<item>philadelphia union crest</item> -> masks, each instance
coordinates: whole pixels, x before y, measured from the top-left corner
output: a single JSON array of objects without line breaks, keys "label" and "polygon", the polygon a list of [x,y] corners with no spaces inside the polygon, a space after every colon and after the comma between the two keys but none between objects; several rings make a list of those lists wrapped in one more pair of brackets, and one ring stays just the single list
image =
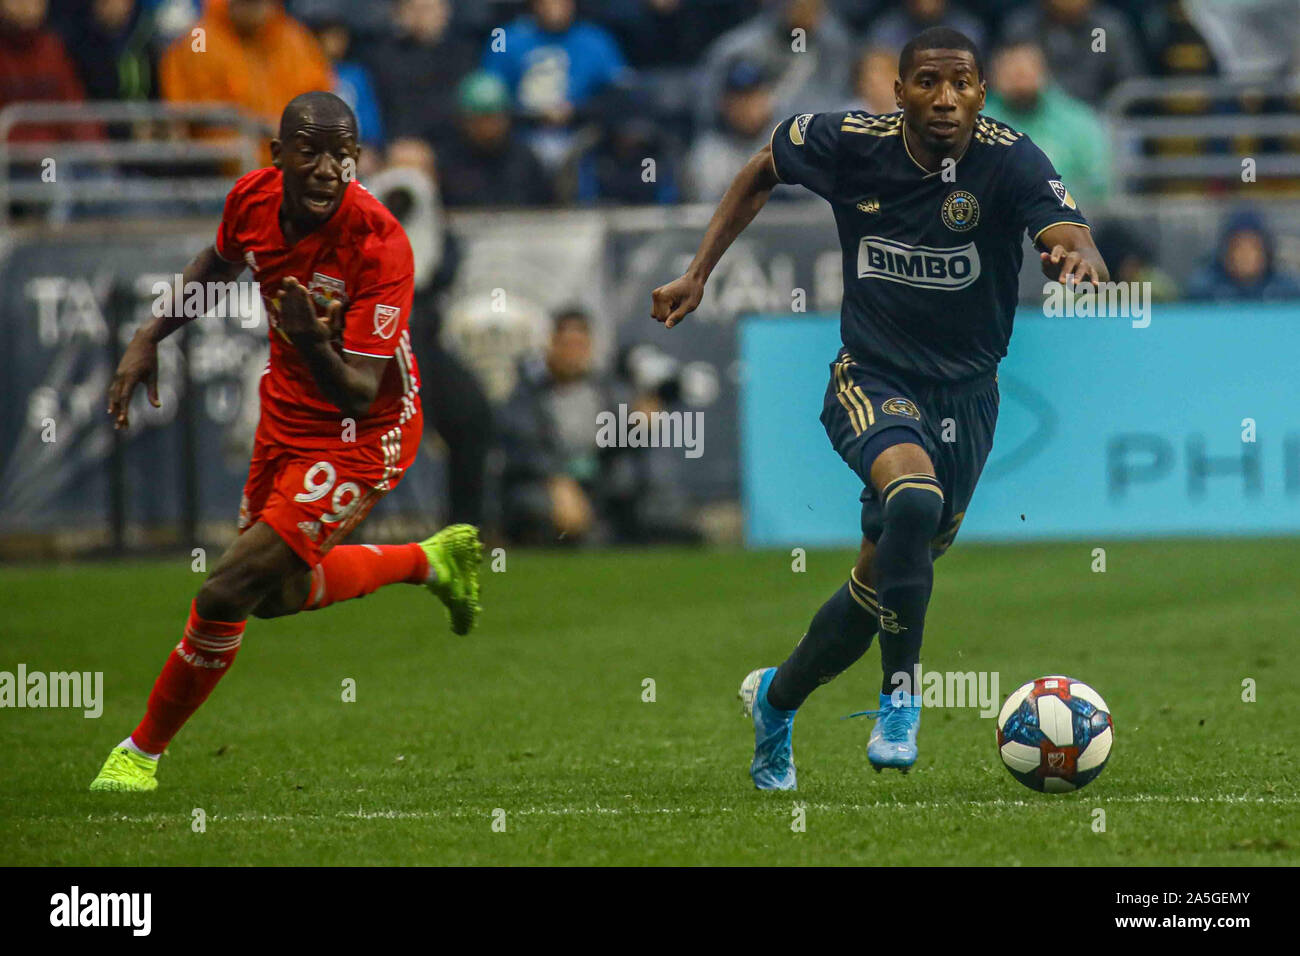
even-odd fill
[{"label": "philadelphia union crest", "polygon": [[948,195],[941,208],[941,219],[950,230],[961,232],[966,231],[977,225],[980,215],[979,205],[975,197],[969,192],[962,190],[957,190]]},{"label": "philadelphia union crest", "polygon": [[908,417],[921,421],[921,415],[917,407],[911,400],[901,397],[891,397],[881,404],[881,411],[887,414]]}]

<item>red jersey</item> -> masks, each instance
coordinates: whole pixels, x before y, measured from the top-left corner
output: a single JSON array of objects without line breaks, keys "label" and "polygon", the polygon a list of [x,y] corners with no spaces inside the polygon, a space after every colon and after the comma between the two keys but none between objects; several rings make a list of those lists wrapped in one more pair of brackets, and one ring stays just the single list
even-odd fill
[{"label": "red jersey", "polygon": [[281,171],[269,166],[241,177],[228,194],[215,245],[216,253],[227,262],[245,262],[258,282],[269,323],[270,357],[260,385],[261,417],[259,432],[286,447],[331,448],[342,443],[342,412],[323,396],[305,362],[280,328],[278,302],[283,279],[295,276],[316,302],[317,313],[324,316],[324,300],[341,299],[345,308],[342,338],[331,343],[338,351],[392,359],[385,369],[376,398],[366,416],[356,422],[356,442],[361,443],[411,421],[420,414],[418,369],[410,346],[409,323],[413,295],[414,263],[409,240],[395,217],[357,181],[347,183],[337,210],[326,223],[292,246],[286,246],[278,220],[283,196]]}]

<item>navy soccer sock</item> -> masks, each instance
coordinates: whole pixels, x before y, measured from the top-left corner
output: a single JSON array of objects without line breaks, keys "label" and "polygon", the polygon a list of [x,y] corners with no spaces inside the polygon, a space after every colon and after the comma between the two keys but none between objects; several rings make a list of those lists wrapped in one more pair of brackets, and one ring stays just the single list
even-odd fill
[{"label": "navy soccer sock", "polygon": [[882,489],[883,527],[873,559],[873,568],[880,608],[880,640],[883,675],[881,693],[889,694],[901,686],[899,675],[906,675],[906,692],[916,695],[919,691],[915,684],[923,635],[925,613],[933,586],[933,562],[930,543],[938,531],[944,502],[942,489],[936,477],[914,474],[899,477]]},{"label": "navy soccer sock", "polygon": [[768,701],[772,707],[783,710],[796,710],[816,688],[837,676],[858,660],[870,646],[877,627],[875,590],[857,581],[856,572],[851,572],[851,578],[816,613],[805,635],[785,662],[781,664],[768,689]]}]

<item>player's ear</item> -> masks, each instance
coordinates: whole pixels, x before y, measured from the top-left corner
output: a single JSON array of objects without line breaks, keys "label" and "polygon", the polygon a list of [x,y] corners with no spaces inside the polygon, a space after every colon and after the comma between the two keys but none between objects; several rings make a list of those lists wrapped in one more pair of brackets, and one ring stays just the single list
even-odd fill
[{"label": "player's ear", "polygon": [[277,169],[282,169],[281,162],[282,142],[277,138],[271,140],[270,145],[272,160],[272,165]]},{"label": "player's ear", "polygon": [[903,86],[901,78],[896,78],[894,82],[894,90],[896,105],[899,109],[903,109],[902,94],[902,90]]}]

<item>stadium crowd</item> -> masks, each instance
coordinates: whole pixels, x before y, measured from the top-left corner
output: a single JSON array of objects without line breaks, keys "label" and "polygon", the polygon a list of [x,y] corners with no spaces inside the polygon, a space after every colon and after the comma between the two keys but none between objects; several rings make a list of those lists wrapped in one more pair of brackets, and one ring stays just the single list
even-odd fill
[{"label": "stadium crowd", "polygon": [[[1295,70],[1294,19],[1264,17],[1278,0],[1244,0],[1231,20],[1200,0],[709,0],[326,0],[0,0],[0,107],[16,101],[139,100],[234,103],[272,127],[284,103],[303,90],[331,87],[355,108],[366,146],[363,175],[387,165],[418,167],[436,179],[447,207],[716,201],[739,166],[765,139],[776,122],[794,112],[854,108],[892,112],[897,55],[908,36],[937,23],[964,31],[985,49],[991,93],[987,111],[1032,136],[1056,161],[1079,201],[1092,209],[1112,193],[1107,139],[1099,109],[1117,83],[1138,76],[1228,73],[1242,61],[1243,33],[1272,22],[1277,55],[1259,36],[1249,35],[1252,69],[1265,77]],[[13,138],[40,138],[31,126],[13,131]]]},{"label": "stadium crowd", "polygon": [[[386,165],[412,165],[436,175],[447,206],[532,206],[556,203],[659,203],[716,199],[741,161],[763,141],[777,121],[794,112],[850,108],[892,112],[897,53],[907,38],[930,24],[963,30],[986,50],[992,95],[987,110],[1028,133],[1055,158],[1083,204],[1106,198],[1110,188],[1099,107],[1116,84],[1133,76],[1213,73],[1222,69],[1192,20],[1201,20],[1220,46],[1231,50],[1232,24],[1248,24],[1250,9],[1275,5],[1274,0],[1251,0],[1235,5],[1241,15],[1226,23],[1196,0],[961,0],[372,0],[0,0],[0,106],[20,100],[138,100],[233,102],[272,125],[286,100],[307,89],[331,87],[355,107],[369,152],[365,173]],[[1254,67],[1275,74],[1295,68],[1293,49]],[[653,178],[643,174],[641,158],[657,160]],[[1104,55],[1097,55],[1097,30],[1104,31]]]},{"label": "stadium crowd", "polygon": [[[1113,194],[1112,151],[1100,107],[1117,84],[1133,77],[1219,74],[1263,78],[1300,74],[1300,19],[1286,14],[1284,0],[1241,0],[1231,16],[1200,0],[593,0],[0,0],[0,107],[17,101],[140,100],[235,103],[273,129],[285,101],[308,89],[331,88],[354,106],[363,136],[362,177],[388,167],[413,167],[431,178],[447,208],[714,202],[779,120],[795,112],[853,108],[892,112],[898,52],[906,39],[929,25],[959,28],[984,48],[990,91],[986,111],[1031,136],[1051,157],[1083,207],[1097,212]],[[1288,280],[1274,281],[1270,227],[1247,211],[1225,225],[1224,247],[1233,244],[1229,232],[1259,233],[1258,252],[1239,272],[1260,271],[1250,290],[1289,288]],[[12,130],[11,140],[141,134],[86,124],[54,130],[30,123]],[[1188,290],[1188,294],[1221,297],[1240,287],[1222,254]],[[1184,144],[1194,151],[1269,151],[1275,142]],[[1191,182],[1193,191],[1223,192],[1223,183]],[[1269,105],[1251,101],[1228,108],[1267,112]],[[781,186],[776,198],[803,198],[804,192]]]}]

